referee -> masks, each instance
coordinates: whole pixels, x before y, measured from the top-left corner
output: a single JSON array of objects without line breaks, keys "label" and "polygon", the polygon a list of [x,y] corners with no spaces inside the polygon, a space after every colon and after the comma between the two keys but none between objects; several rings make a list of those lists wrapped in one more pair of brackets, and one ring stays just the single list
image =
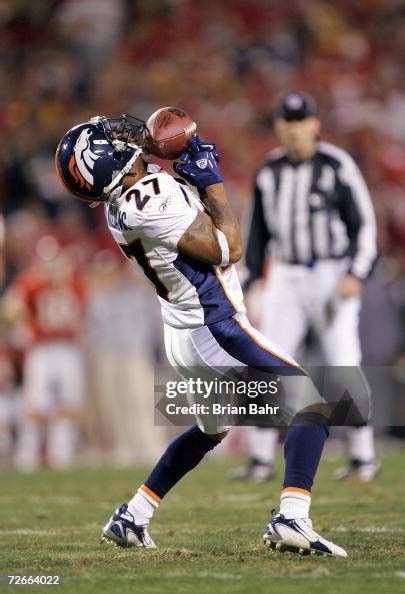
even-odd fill
[{"label": "referee", "polygon": [[[310,95],[302,92],[289,92],[276,105],[274,116],[274,131],[281,146],[270,153],[258,171],[255,180],[253,211],[248,236],[246,255],[248,278],[245,288],[262,276],[266,257],[271,256],[270,274],[264,278],[260,326],[261,331],[293,357],[304,340],[309,328],[317,335],[325,364],[333,366],[360,366],[361,356],[358,323],[363,284],[372,271],[377,255],[376,226],[373,208],[367,187],[360,171],[348,153],[334,145],[318,140],[321,126],[316,103]],[[247,465],[236,471],[232,478],[261,481],[271,479],[278,435],[277,429],[251,428],[249,435],[250,458]],[[344,478],[355,473],[364,481],[372,480],[378,472],[372,428],[368,426],[349,428],[350,463],[336,473],[336,478]]]}]

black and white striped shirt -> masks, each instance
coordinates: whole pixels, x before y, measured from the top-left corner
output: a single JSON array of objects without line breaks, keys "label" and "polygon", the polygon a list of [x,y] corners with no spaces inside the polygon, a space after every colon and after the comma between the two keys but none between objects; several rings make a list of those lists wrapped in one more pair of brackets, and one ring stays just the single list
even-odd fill
[{"label": "black and white striped shirt", "polygon": [[347,152],[329,143],[319,141],[315,155],[311,159],[295,163],[288,158],[284,149],[275,149],[258,171],[255,181],[253,209],[248,236],[246,255],[246,263],[249,273],[249,284],[261,276],[267,252],[283,262],[312,266],[319,259],[350,257],[350,273],[363,280],[370,274],[377,256],[376,222],[370,195],[360,170]]}]

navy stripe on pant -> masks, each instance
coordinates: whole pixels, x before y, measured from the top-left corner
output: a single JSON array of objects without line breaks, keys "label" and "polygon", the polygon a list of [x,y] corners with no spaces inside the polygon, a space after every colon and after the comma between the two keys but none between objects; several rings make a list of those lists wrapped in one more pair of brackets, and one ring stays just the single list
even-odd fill
[{"label": "navy stripe on pant", "polygon": [[266,367],[273,373],[285,375],[306,375],[305,371],[301,368],[286,361],[283,357],[261,345],[233,318],[228,318],[214,324],[210,324],[208,327],[211,333],[219,345],[228,353],[233,357],[248,366],[261,368]]},{"label": "navy stripe on pant", "polygon": [[[283,487],[294,487],[311,491],[313,483],[325,442],[329,433],[325,417],[319,416],[319,425],[315,421],[316,414],[305,415],[305,412],[296,417],[293,425],[288,428],[284,449],[285,471]],[[209,326],[210,331],[220,346],[236,359],[251,367],[267,368],[278,375],[306,375],[304,370],[289,363],[275,353],[271,352],[257,342],[233,317]],[[309,425],[306,419],[307,415],[311,417]],[[300,420],[298,416],[302,418],[302,426]]]}]

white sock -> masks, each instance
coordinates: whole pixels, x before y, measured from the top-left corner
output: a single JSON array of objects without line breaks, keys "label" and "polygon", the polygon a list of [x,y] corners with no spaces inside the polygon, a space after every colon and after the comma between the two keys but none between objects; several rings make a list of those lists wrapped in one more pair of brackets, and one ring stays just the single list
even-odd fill
[{"label": "white sock", "polygon": [[248,443],[249,455],[263,464],[273,465],[275,458],[278,439],[278,429],[266,428],[250,427],[248,433]]},{"label": "white sock", "polygon": [[128,503],[128,509],[134,517],[136,525],[147,525],[152,517],[155,511],[158,507],[159,503],[150,495],[140,487],[137,492],[134,496]]},{"label": "white sock", "polygon": [[348,429],[349,448],[351,457],[362,462],[371,462],[375,459],[374,436],[373,426],[363,426],[361,427],[352,427]]},{"label": "white sock", "polygon": [[311,502],[311,497],[309,493],[307,494],[300,491],[290,490],[289,489],[283,491],[281,495],[280,509],[280,513],[284,515],[286,519],[290,519],[309,518],[309,510]]}]

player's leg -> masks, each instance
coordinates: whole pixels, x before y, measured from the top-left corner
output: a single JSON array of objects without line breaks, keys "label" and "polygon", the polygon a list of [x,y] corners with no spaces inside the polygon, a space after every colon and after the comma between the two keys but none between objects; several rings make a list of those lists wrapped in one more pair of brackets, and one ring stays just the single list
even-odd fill
[{"label": "player's leg", "polygon": [[[227,320],[214,326],[210,326],[210,330],[219,345],[233,357],[251,367],[261,367],[275,370],[280,375],[287,394],[287,409],[296,412],[287,432],[284,449],[285,467],[284,481],[280,502],[280,511],[269,524],[264,535],[265,542],[278,549],[288,549],[305,553],[311,552],[328,555],[347,556],[344,550],[323,538],[313,530],[309,515],[312,487],[328,432],[328,419],[324,414],[325,410],[323,401],[307,375],[303,373],[289,375],[294,370],[302,370],[286,354],[275,351],[274,346],[249,324],[246,319]],[[283,367],[287,375],[283,375]]]},{"label": "player's leg", "polygon": [[[361,366],[361,347],[358,328],[359,320],[359,313],[361,305],[360,298],[356,297],[344,300],[335,300],[328,319],[318,319],[318,334],[327,364],[334,366]],[[379,472],[380,464],[376,457],[373,427],[365,423],[358,426],[347,428],[347,433],[349,445],[349,464],[337,470],[335,474],[335,479],[342,480],[353,474],[357,474],[361,480],[367,482],[374,479]]]},{"label": "player's leg", "polygon": [[[212,417],[208,419],[198,418],[198,424],[183,432],[171,442],[147,478],[128,503],[121,505],[106,524],[103,530],[102,538],[121,546],[131,546],[147,548],[154,548],[155,544],[148,533],[147,527],[161,501],[182,477],[198,465],[207,453],[215,448],[226,435],[228,428],[219,426]],[[197,346],[196,339],[191,339],[191,330],[178,330],[165,326],[165,342],[166,352],[170,363],[180,369],[182,374],[188,375],[191,368],[207,369],[207,377],[215,378],[206,364],[204,356],[201,352],[208,345],[205,337]],[[216,362],[218,366],[226,362],[217,357]]]},{"label": "player's leg", "polygon": [[55,343],[52,350],[54,359],[53,374],[53,384],[56,388],[57,393],[53,410],[52,420],[49,424],[47,440],[47,455],[49,466],[57,468],[62,468],[70,465],[74,461],[79,434],[78,424],[84,400],[84,374],[81,350],[73,344],[65,343]]},{"label": "player's leg", "polygon": [[354,474],[363,482],[370,482],[376,478],[381,468],[381,464],[376,455],[374,437],[374,431],[372,425],[361,425],[347,428],[347,434],[349,446],[349,461],[348,465],[337,469],[334,475],[336,480],[344,480]]},{"label": "player's leg", "polygon": [[[288,373],[299,374],[303,415],[295,415],[295,425],[289,429],[290,435],[285,447],[286,469],[284,487],[281,499],[281,512],[273,522],[286,523],[282,530],[288,533],[282,540],[286,547],[295,538],[295,549],[317,550],[317,546],[329,547],[327,554],[346,554],[342,550],[310,530],[307,525],[312,483],[327,434],[325,423],[314,421],[317,413],[306,413],[309,405],[319,404],[320,400],[309,379],[293,361],[284,356],[279,357],[269,348],[260,343],[261,336],[247,324],[229,319],[214,325],[190,331],[167,329],[166,340],[169,359],[186,372],[201,365],[215,374],[222,366],[227,368],[245,366],[261,367],[269,369],[283,365]],[[203,419],[198,419],[202,428],[194,427],[179,436],[168,448],[148,478],[130,503],[135,513],[130,513],[127,503],[120,507],[105,526],[103,536],[121,546],[153,547],[154,545],[147,532],[147,523],[141,525],[139,521],[148,522],[163,497],[182,477],[199,463],[207,452],[217,444],[225,431],[219,431],[219,421],[209,419],[209,427],[205,427]],[[290,410],[301,410],[294,401],[290,406]],[[272,542],[273,537],[269,534],[270,524],[266,534],[266,540]],[[306,535],[305,545],[301,544],[303,529]],[[218,425],[217,432],[213,432],[215,421]],[[305,525],[300,525],[301,519]]]},{"label": "player's leg", "polygon": [[[265,337],[284,351],[294,356],[303,340],[307,329],[307,313],[303,304],[302,293],[300,286],[305,280],[298,269],[298,278],[294,278],[294,290],[292,290],[292,276],[297,274],[295,267],[274,263],[258,304],[258,310],[262,313],[258,317],[260,330]],[[247,443],[248,459],[246,463],[233,471],[230,475],[231,480],[250,480],[256,482],[270,480],[274,475],[274,469],[278,440],[278,430],[270,427],[256,426],[247,428]]]},{"label": "player's leg", "polygon": [[275,474],[275,461],[279,436],[278,429],[265,426],[259,426],[246,427],[247,449],[248,459],[240,466],[232,470],[229,475],[230,480],[239,481],[265,482],[274,478]]},{"label": "player's leg", "polygon": [[285,352],[292,354],[296,353],[300,344],[303,340],[308,327],[308,315],[304,298],[305,294],[303,290],[307,285],[305,270],[295,267],[278,263],[274,263],[262,294],[260,306],[261,312],[259,319],[258,327],[261,333],[270,340],[272,344],[277,346]]},{"label": "player's leg", "polygon": [[198,465],[207,453],[216,447],[228,432],[214,435],[208,435],[195,425],[175,438],[167,448],[148,477],[129,502],[120,506],[107,523],[103,530],[103,539],[114,542],[120,546],[131,546],[147,548],[156,548],[147,530],[148,525],[163,498],[182,477]]},{"label": "player's leg", "polygon": [[46,346],[36,345],[26,354],[23,371],[22,406],[22,418],[19,424],[15,457],[15,466],[22,470],[32,470],[41,464],[41,450],[42,440],[52,404],[52,392],[49,380],[49,371],[52,364],[52,357],[48,357],[48,352]]}]

